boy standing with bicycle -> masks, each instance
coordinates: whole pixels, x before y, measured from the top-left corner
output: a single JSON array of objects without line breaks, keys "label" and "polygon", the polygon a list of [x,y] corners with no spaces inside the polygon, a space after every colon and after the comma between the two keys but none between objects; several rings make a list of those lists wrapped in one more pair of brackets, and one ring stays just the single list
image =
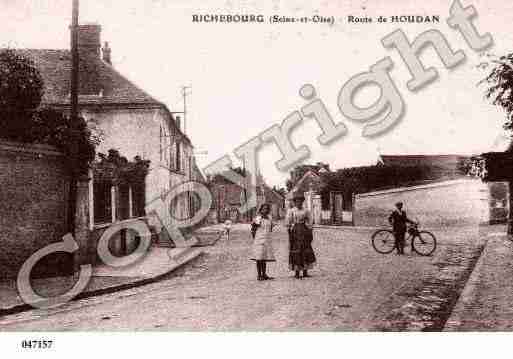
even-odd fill
[{"label": "boy standing with bicycle", "polygon": [[391,213],[388,219],[389,222],[392,226],[392,230],[394,234],[397,254],[401,255],[404,254],[405,236],[407,229],[407,223],[415,224],[416,223],[408,218],[405,211],[403,209],[403,203],[398,201],[395,205],[396,209]]}]

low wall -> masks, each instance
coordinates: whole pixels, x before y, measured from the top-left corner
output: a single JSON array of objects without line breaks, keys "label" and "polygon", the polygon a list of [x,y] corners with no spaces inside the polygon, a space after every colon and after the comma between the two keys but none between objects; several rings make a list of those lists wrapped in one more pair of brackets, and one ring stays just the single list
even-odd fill
[{"label": "low wall", "polygon": [[355,195],[354,212],[354,225],[359,226],[388,226],[388,216],[394,208],[394,204],[399,201],[404,202],[406,212],[410,218],[417,218],[423,226],[439,226],[462,225],[487,223],[490,219],[489,186],[479,180],[463,179],[432,184],[360,194]]},{"label": "low wall", "polygon": [[[35,252],[51,243],[61,241],[67,229],[67,219],[69,188],[69,180],[64,165],[62,155],[51,146],[37,145],[31,145],[0,141],[0,242],[2,246],[0,253],[0,280],[15,277],[24,262]],[[33,275],[37,277],[63,274],[72,272],[73,258],[68,254],[60,253],[50,255],[41,260],[34,269]]]}]

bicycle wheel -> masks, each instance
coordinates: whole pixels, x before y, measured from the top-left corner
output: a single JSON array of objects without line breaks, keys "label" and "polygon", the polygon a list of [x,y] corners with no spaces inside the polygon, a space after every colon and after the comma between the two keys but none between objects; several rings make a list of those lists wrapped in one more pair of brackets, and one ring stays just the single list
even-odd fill
[{"label": "bicycle wheel", "polygon": [[372,246],[378,253],[385,254],[391,253],[395,247],[395,239],[394,235],[392,231],[386,229],[382,229],[375,232],[372,236]]},{"label": "bicycle wheel", "polygon": [[437,245],[436,237],[430,232],[426,231],[420,231],[418,236],[416,236],[412,239],[413,247],[414,251],[420,255],[424,256],[428,256],[432,254],[435,250]]}]

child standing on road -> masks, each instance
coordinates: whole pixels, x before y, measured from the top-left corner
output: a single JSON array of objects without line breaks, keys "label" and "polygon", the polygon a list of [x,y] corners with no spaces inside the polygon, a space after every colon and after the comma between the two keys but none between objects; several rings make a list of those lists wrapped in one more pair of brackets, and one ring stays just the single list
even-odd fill
[{"label": "child standing on road", "polygon": [[251,232],[254,239],[253,244],[253,255],[251,259],[256,261],[257,273],[258,273],[257,280],[270,280],[275,278],[266,275],[266,263],[275,261],[274,253],[272,245],[272,241],[271,234],[273,226],[272,219],[270,215],[271,209],[269,204],[262,204],[258,212],[258,214],[251,225]]}]

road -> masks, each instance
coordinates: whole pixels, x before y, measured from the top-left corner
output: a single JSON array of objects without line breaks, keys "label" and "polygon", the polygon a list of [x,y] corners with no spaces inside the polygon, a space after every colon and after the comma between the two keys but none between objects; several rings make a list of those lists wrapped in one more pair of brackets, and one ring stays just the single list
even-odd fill
[{"label": "road", "polygon": [[[369,240],[371,232],[367,230],[320,229],[315,231],[313,246],[319,262],[309,278],[297,280],[287,268],[287,238],[282,228],[275,235],[276,263],[268,264],[268,273],[277,279],[270,281],[257,281],[254,262],[250,261],[250,236],[248,231],[235,231],[228,240],[219,241],[215,246],[206,248],[206,254],[169,279],[141,287],[70,303],[54,310],[35,310],[0,318],[0,331],[90,330],[99,331],[126,330],[157,330],[162,331],[185,330],[200,331],[237,330],[341,330],[375,330],[388,320],[388,316],[407,301],[409,295],[414,296],[420,292],[426,277],[435,277],[443,272],[441,264],[449,254],[460,253],[477,248],[481,244],[476,227],[444,230],[435,230],[440,246],[432,257],[421,257],[409,252],[404,256],[378,254],[371,248]],[[455,273],[449,281],[463,280]],[[456,288],[453,282],[447,284],[452,288]],[[458,266],[450,265],[451,271]],[[458,274],[466,268],[460,268]]]}]

